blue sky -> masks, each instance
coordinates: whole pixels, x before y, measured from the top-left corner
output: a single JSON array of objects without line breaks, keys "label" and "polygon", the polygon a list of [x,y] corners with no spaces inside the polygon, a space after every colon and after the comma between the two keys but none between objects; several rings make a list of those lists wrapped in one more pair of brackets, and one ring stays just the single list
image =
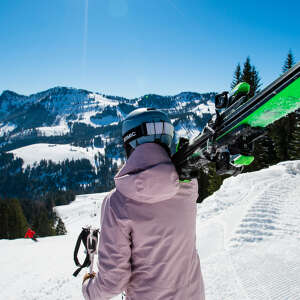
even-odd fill
[{"label": "blue sky", "polygon": [[300,1],[256,1],[146,0],[0,0],[0,93],[7,89],[26,95],[44,90],[56,86],[70,86],[108,94],[133,98],[149,93],[172,95],[184,91],[204,92],[225,90],[229,88],[235,67],[238,62],[243,63],[248,55],[259,72],[264,86],[278,77],[287,54],[290,48],[298,62],[300,58]]}]

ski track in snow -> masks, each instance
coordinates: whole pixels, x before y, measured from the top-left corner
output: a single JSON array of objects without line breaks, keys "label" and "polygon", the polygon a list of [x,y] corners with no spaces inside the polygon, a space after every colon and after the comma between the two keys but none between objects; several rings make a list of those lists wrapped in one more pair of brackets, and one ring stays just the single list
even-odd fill
[{"label": "ski track in snow", "polygon": [[[300,243],[300,161],[283,163],[257,172],[244,174],[227,179],[219,190],[197,207],[197,246],[200,258],[206,291],[206,300],[300,300],[300,257],[299,253]],[[66,236],[39,238],[39,242],[35,243],[28,239],[0,240],[0,299],[13,300],[53,300],[82,299],[81,286],[83,271],[76,278],[71,275],[76,269],[73,260],[73,252],[77,237],[83,226],[90,225],[99,229],[101,204],[106,194],[78,195],[75,201],[69,205],[57,207],[56,210],[66,225],[68,232]],[[82,250],[79,259],[83,261],[84,255]],[[120,295],[113,300],[122,300]]]},{"label": "ski track in snow", "polygon": [[[231,242],[233,247],[247,243],[264,240],[274,236],[278,237],[282,237],[288,234],[293,235],[299,238],[300,234],[299,226],[300,222],[299,212],[299,208],[295,202],[296,198],[293,192],[298,189],[298,195],[300,195],[299,182],[299,178],[297,177],[288,176],[285,181],[282,177],[278,181],[267,186],[266,190],[262,193],[248,210],[236,232],[236,237],[233,238]],[[279,183],[284,183],[284,186],[283,186]]]},{"label": "ski track in snow", "polygon": [[[255,181],[261,181],[253,185],[253,173],[244,174],[245,179],[244,184],[248,183],[249,190],[243,189],[244,193],[238,197],[233,194],[225,203],[221,197],[219,205],[215,205],[221,190],[211,197],[214,202],[207,204],[208,214],[201,217],[208,223],[203,229],[207,231],[207,226],[210,230],[211,242],[217,237],[218,242],[211,247],[208,254],[204,247],[198,246],[202,263],[207,299],[235,299],[300,300],[300,258],[298,254],[300,245],[300,163],[287,162],[256,173],[261,175]],[[238,200],[241,204],[238,219],[234,222],[238,225],[232,230],[228,229],[224,221],[236,216],[234,209]],[[240,179],[232,178],[228,180],[233,185]],[[224,195],[226,200],[226,187],[229,188],[229,184],[225,185]],[[198,209],[199,218],[201,213],[201,205]],[[198,227],[202,228],[198,219]],[[281,171],[285,168],[285,172]]]}]

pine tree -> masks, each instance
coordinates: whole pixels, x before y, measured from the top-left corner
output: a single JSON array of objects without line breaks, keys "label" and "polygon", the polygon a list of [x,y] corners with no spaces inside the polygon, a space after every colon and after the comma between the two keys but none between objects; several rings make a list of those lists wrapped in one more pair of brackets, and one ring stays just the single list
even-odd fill
[{"label": "pine tree", "polygon": [[259,170],[263,168],[265,168],[276,163],[277,162],[277,158],[276,153],[274,147],[274,143],[272,139],[267,135],[256,141],[253,155],[255,159],[254,160],[249,166],[247,166],[245,170],[246,172]]},{"label": "pine tree", "polygon": [[288,153],[289,159],[294,160],[300,159],[300,110],[299,110],[292,114],[291,113],[291,118],[292,116],[294,122],[293,123],[291,127],[291,136],[290,140],[288,144]]},{"label": "pine tree", "polygon": [[197,203],[201,203],[204,199],[210,195],[208,191],[208,186],[209,184],[208,179],[209,181],[209,176],[204,170],[200,169],[197,176],[198,184],[198,196]]},{"label": "pine tree", "polygon": [[[295,159],[299,158],[298,151],[298,146],[300,142],[299,139],[299,130],[300,122],[298,114],[299,114],[299,109],[297,112],[291,113],[284,118],[277,121],[273,124],[269,126],[270,130],[270,135],[274,141],[276,153],[279,161],[283,161],[291,159]],[[295,62],[292,52],[290,50],[285,61],[282,71],[285,72],[293,66]]]},{"label": "pine tree", "polygon": [[[300,152],[299,154],[300,148],[300,112],[299,108],[296,112],[292,113],[287,116],[287,119],[289,123],[289,128],[287,145],[285,145],[287,148],[288,158],[291,159],[299,159],[300,157]],[[282,71],[285,72],[291,68],[292,68],[295,63],[295,59],[292,53],[291,49],[290,49],[284,64]]]},{"label": "pine tree", "polygon": [[250,61],[250,57],[247,57],[245,62],[243,66],[243,69],[241,77],[241,81],[246,82],[250,84],[251,84],[252,79],[252,75],[251,70],[252,72],[252,67]]},{"label": "pine tree", "polygon": [[292,68],[295,63],[295,60],[293,55],[291,49],[290,49],[287,56],[286,61],[285,59],[284,65],[282,69],[282,71],[283,73],[290,69],[291,68]]},{"label": "pine tree", "polygon": [[0,200],[0,239],[8,239],[9,237],[9,229],[8,216],[9,208],[7,203],[8,202],[1,199]]},{"label": "pine tree", "polygon": [[53,226],[53,220],[51,220],[49,219],[47,211],[45,207],[41,206],[40,210],[37,216],[36,216],[34,220],[33,227],[37,234],[42,237],[55,235],[55,230]]},{"label": "pine tree", "polygon": [[241,81],[250,84],[250,90],[249,97],[251,97],[255,95],[259,90],[258,90],[261,85],[260,82],[260,78],[258,72],[254,66],[252,64],[251,66],[250,57],[247,57],[247,58],[244,64],[242,73],[241,77]]},{"label": "pine tree", "polygon": [[268,126],[269,130],[269,135],[272,139],[274,143],[274,147],[275,149],[278,162],[283,161],[285,161],[289,159],[287,148],[290,139],[291,129],[290,120],[289,116],[286,116],[286,117],[276,121],[276,122]]},{"label": "pine tree", "polygon": [[11,239],[20,238],[24,237],[28,227],[28,224],[23,212],[22,208],[18,200],[14,198],[8,201],[8,238]]},{"label": "pine tree", "polygon": [[241,67],[239,62],[238,65],[237,64],[236,69],[234,73],[234,77],[232,82],[231,85],[231,89],[233,89],[237,84],[241,82]]},{"label": "pine tree", "polygon": [[218,175],[215,170],[215,165],[213,164],[212,163],[210,167],[209,165],[208,180],[208,189],[207,187],[208,195],[210,195],[212,194],[220,188],[225,178],[229,177],[225,175],[223,176]]},{"label": "pine tree", "polygon": [[250,97],[254,96],[258,91],[259,93],[259,87],[261,86],[259,74],[254,65],[251,65],[250,58],[251,57],[247,57],[245,62],[243,66],[243,70],[241,72],[241,68],[240,64],[237,65],[234,73],[233,80],[231,84],[231,88],[234,88],[238,83],[242,82],[246,82],[250,84],[250,90],[249,97]]},{"label": "pine tree", "polygon": [[[240,64],[238,64],[234,73],[233,83],[232,81],[231,88],[240,82],[247,82],[250,86],[250,91],[248,96],[249,98],[253,96],[259,92],[259,87],[261,86],[259,74],[254,65],[251,65],[250,57],[248,56],[245,61],[243,65],[243,69],[241,73],[241,69]],[[253,170],[260,169],[266,165],[270,165],[270,162],[274,160],[273,155],[276,152],[272,151],[270,152],[272,153],[271,157],[266,157],[267,161],[264,161],[265,157],[261,155],[255,161],[253,165]],[[266,148],[271,149],[273,146],[273,142],[269,139],[264,137],[255,143],[255,147],[258,151],[262,151],[266,149]],[[210,177],[210,185],[209,189],[211,193],[223,180],[215,175],[211,174]]]},{"label": "pine tree", "polygon": [[56,231],[56,235],[64,235],[68,232],[67,231],[65,227],[65,225],[62,220],[62,219],[58,217],[58,221],[55,231]]},{"label": "pine tree", "polygon": [[[251,83],[253,95],[257,94],[259,91],[259,87],[261,86],[260,82],[260,78],[258,73],[254,65],[253,67],[252,65],[251,70]],[[251,94],[251,89],[250,92]]]}]

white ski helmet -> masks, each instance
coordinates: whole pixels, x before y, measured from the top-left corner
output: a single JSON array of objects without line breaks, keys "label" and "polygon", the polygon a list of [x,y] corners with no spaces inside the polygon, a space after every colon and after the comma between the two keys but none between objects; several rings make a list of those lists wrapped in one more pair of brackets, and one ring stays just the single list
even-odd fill
[{"label": "white ski helmet", "polygon": [[157,143],[163,146],[167,151],[170,155],[170,150],[174,134],[174,128],[169,117],[163,111],[152,108],[140,108],[131,112],[124,120],[122,124],[122,134],[124,146],[128,158],[133,151],[137,146],[146,143]]}]

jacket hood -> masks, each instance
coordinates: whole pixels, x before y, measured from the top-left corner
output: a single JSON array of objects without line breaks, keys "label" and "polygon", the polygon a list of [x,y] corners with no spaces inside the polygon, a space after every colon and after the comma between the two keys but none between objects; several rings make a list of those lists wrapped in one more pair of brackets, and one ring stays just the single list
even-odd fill
[{"label": "jacket hood", "polygon": [[178,192],[179,186],[179,179],[175,168],[171,161],[171,160],[164,148],[158,144],[152,143],[146,143],[137,147],[131,155],[126,163],[116,176],[114,177],[116,188],[120,193],[129,198],[138,201],[146,203],[155,203],[170,199]]}]

